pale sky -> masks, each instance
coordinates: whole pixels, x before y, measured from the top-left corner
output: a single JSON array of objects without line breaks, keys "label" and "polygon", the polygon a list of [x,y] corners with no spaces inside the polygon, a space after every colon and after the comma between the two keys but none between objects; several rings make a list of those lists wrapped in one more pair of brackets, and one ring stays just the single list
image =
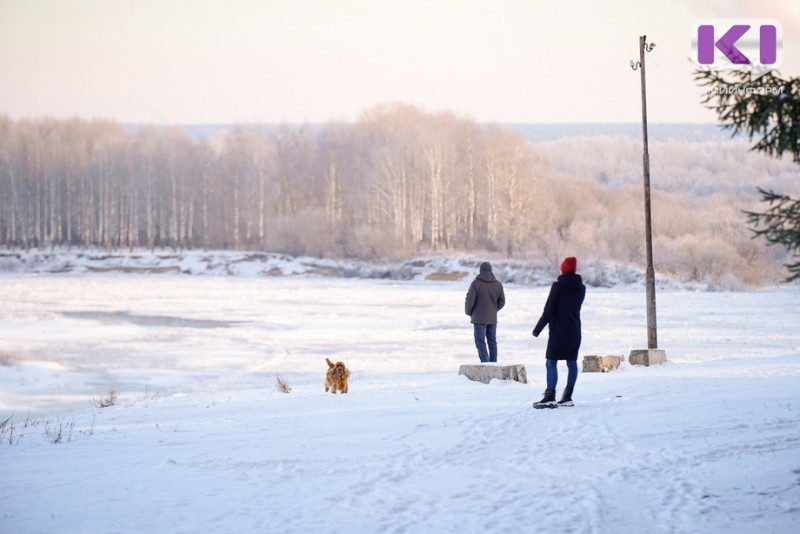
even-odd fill
[{"label": "pale sky", "polygon": [[357,119],[362,112],[382,102],[403,101],[432,112],[446,110],[480,122],[550,123],[601,122],[638,122],[641,118],[639,73],[630,70],[629,61],[638,58],[638,36],[643,34],[658,46],[647,57],[648,117],[651,122],[714,122],[714,114],[701,106],[690,63],[692,25],[700,18],[775,18],[783,25],[783,63],[778,71],[785,76],[800,76],[800,3],[796,0],[620,0],[605,2],[594,0],[287,0],[0,0],[0,111],[16,119],[47,116],[97,118],[146,123],[316,122]]}]

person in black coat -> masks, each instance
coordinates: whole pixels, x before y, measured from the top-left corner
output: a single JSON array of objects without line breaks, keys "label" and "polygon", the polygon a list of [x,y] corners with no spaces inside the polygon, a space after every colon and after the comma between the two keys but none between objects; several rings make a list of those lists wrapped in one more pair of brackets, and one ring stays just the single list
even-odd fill
[{"label": "person in black coat", "polygon": [[[534,407],[539,408],[561,406],[573,406],[572,395],[578,374],[577,361],[581,340],[581,322],[580,313],[586,290],[580,275],[576,274],[577,260],[573,257],[568,257],[561,264],[561,274],[552,286],[541,317],[533,330],[533,336],[537,337],[549,323],[549,336],[546,353],[547,388],[541,401],[534,403]],[[560,400],[556,404],[555,391],[558,379],[557,364],[559,360],[566,360],[568,371],[567,385]]]},{"label": "person in black coat", "polygon": [[497,349],[496,332],[498,311],[505,306],[505,298],[502,283],[497,280],[493,274],[490,262],[485,262],[480,265],[480,273],[473,281],[470,286],[465,299],[465,313],[470,316],[473,325],[475,342],[481,362],[497,362]]}]

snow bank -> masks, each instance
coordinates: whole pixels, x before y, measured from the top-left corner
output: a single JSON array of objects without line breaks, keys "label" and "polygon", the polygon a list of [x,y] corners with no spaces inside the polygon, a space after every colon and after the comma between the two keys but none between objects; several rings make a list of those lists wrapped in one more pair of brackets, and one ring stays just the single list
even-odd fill
[{"label": "snow bank", "polygon": [[[107,253],[103,252],[27,251],[0,251],[0,272],[24,272],[44,274],[124,273],[131,274],[172,274],[226,276],[320,276],[325,277],[402,280],[458,281],[476,276],[480,263],[487,260],[492,262],[495,274],[502,282],[533,286],[549,286],[558,274],[559,263],[540,260],[513,260],[455,255],[421,257],[403,261],[380,261],[370,262],[289,256],[275,253],[218,251],[187,251],[171,253],[160,253],[147,251]],[[580,265],[579,271],[588,285],[594,287],[644,287],[644,272],[638,268],[611,262],[589,261]],[[679,288],[706,289],[707,285],[683,283],[666,275],[658,275],[656,284],[661,288]]]}]

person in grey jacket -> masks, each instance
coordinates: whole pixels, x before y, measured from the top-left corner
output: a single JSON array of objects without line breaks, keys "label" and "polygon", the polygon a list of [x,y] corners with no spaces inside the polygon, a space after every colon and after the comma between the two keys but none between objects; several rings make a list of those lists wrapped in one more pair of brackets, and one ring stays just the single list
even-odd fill
[{"label": "person in grey jacket", "polygon": [[480,266],[480,273],[473,281],[470,286],[465,299],[465,312],[470,318],[473,325],[475,342],[481,362],[497,362],[497,344],[496,335],[498,311],[505,306],[505,298],[502,283],[497,280],[493,274],[491,264],[484,261]]}]

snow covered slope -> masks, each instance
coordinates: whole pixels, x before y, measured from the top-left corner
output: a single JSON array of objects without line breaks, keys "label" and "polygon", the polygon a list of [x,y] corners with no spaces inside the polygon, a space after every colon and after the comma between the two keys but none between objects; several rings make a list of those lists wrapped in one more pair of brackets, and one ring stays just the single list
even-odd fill
[{"label": "snow covered slope", "polygon": [[[530,383],[475,383],[457,375],[459,364],[477,362],[463,300],[470,278],[458,282],[339,279],[320,277],[190,277],[135,274],[5,274],[0,275],[0,424],[0,532],[514,532],[797,532],[800,526],[800,300],[796,291],[737,293],[666,291],[659,292],[659,338],[670,362],[655,368],[624,367],[613,373],[579,375],[574,408],[534,411],[530,405],[544,391],[544,340],[529,333],[544,303],[548,288],[507,284],[507,307],[500,313],[500,360],[527,365]],[[644,294],[628,289],[590,289],[584,308],[583,354],[625,354],[645,341]],[[349,395],[324,393],[325,357],[345,361],[352,372]],[[116,384],[121,393],[114,407],[99,409],[90,405]],[[293,386],[288,395],[274,389],[276,374]]]}]

